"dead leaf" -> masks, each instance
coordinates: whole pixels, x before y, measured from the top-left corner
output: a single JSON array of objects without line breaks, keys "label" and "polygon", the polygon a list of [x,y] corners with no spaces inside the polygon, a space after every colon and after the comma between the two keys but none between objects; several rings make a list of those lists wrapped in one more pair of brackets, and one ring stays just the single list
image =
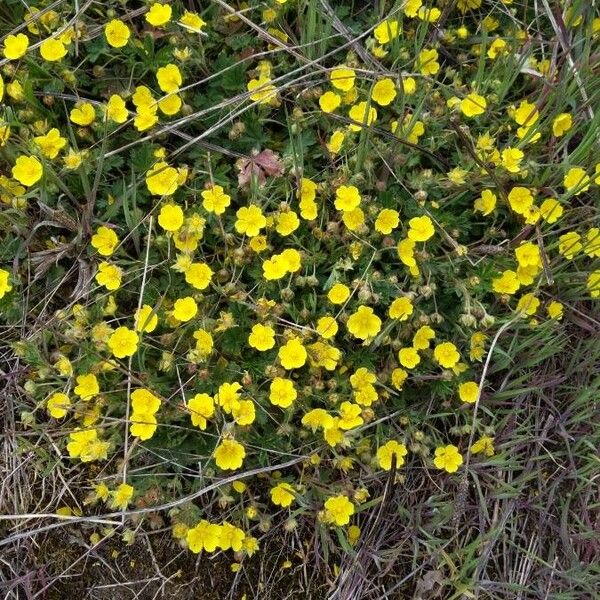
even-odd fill
[{"label": "dead leaf", "polygon": [[238,178],[238,184],[241,188],[249,186],[251,181],[255,176],[260,186],[264,185],[266,181],[267,177],[277,177],[283,175],[284,171],[283,164],[277,153],[267,149],[260,152],[254,151],[250,158],[241,159],[237,161],[236,165],[239,171]]}]

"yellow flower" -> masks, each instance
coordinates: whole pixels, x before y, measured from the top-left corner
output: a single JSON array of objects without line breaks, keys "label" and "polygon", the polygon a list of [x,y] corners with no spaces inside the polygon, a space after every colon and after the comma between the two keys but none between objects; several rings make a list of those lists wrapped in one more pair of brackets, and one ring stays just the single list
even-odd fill
[{"label": "yellow flower", "polygon": [[434,75],[438,73],[440,66],[438,62],[438,52],[434,49],[423,49],[419,54],[416,63],[416,69],[420,71],[422,75]]},{"label": "yellow flower", "polygon": [[486,98],[474,92],[463,98],[460,104],[460,107],[463,114],[468,117],[473,117],[478,116],[484,113],[487,107]]},{"label": "yellow flower", "polygon": [[12,169],[12,175],[18,182],[27,187],[29,187],[33,185],[41,179],[43,173],[43,169],[42,165],[38,159],[32,156],[22,156],[17,157],[15,164]]},{"label": "yellow flower", "polygon": [[128,111],[124,100],[118,94],[112,94],[108,101],[106,109],[106,116],[111,120],[117,123],[121,124],[126,122],[128,117]]},{"label": "yellow flower", "polygon": [[60,392],[56,392],[49,397],[47,401],[47,410],[50,415],[54,418],[63,418],[67,414],[68,410],[71,405],[71,402],[67,394]]},{"label": "yellow flower", "polygon": [[213,416],[214,412],[214,401],[212,397],[205,393],[199,393],[190,399],[187,407],[190,413],[192,424],[198,427],[202,430],[205,430],[207,426],[207,420]]},{"label": "yellow flower", "polygon": [[540,215],[547,223],[551,224],[557,221],[563,214],[564,210],[560,203],[555,199],[551,198],[543,201],[539,209]]},{"label": "yellow flower", "polygon": [[341,97],[334,92],[330,91],[323,93],[319,98],[319,105],[322,111],[326,113],[332,113],[340,106],[341,102]]},{"label": "yellow flower", "polygon": [[520,164],[521,161],[524,157],[524,153],[520,150],[516,148],[507,148],[502,151],[502,164],[505,169],[511,173],[519,173],[521,169]]},{"label": "yellow flower", "polygon": [[223,470],[234,470],[240,468],[246,455],[246,452],[243,445],[236,441],[231,439],[224,439],[218,447],[215,450],[214,454],[216,465]]},{"label": "yellow flower", "polygon": [[420,362],[420,357],[417,351],[414,347],[407,347],[399,350],[398,355],[398,359],[401,365],[407,369],[412,369],[417,366]]},{"label": "yellow flower", "polygon": [[333,338],[336,334],[338,330],[338,326],[337,322],[334,317],[328,315],[323,317],[318,320],[316,328],[317,332],[325,339],[329,339]]},{"label": "yellow flower", "polygon": [[352,211],[360,205],[361,201],[361,197],[358,189],[354,186],[350,186],[342,185],[336,189],[335,209],[346,212]]},{"label": "yellow flower", "polygon": [[590,186],[590,178],[586,173],[585,169],[578,167],[573,167],[568,171],[564,177],[564,187],[569,192],[577,190],[574,194],[576,196],[588,190]]},{"label": "yellow flower", "polygon": [[96,116],[94,108],[92,104],[88,102],[83,102],[71,110],[70,115],[70,120],[74,123],[81,126],[87,126],[93,123]]},{"label": "yellow flower", "polygon": [[172,93],[159,100],[158,106],[162,113],[168,116],[172,116],[178,113],[181,108],[182,104],[181,97],[176,94]]},{"label": "yellow flower", "polygon": [[350,333],[355,337],[362,340],[367,340],[376,336],[379,332],[381,328],[381,319],[376,315],[371,307],[363,306],[359,306],[356,312],[349,316],[347,323],[347,327]]},{"label": "yellow flower", "polygon": [[179,24],[183,25],[185,28],[195,33],[202,31],[206,23],[197,13],[186,10],[183,15],[179,20]]},{"label": "yellow flower", "polygon": [[242,207],[236,212],[237,219],[234,225],[237,232],[252,237],[259,235],[261,229],[265,227],[267,222],[259,206],[253,205]]},{"label": "yellow flower", "polygon": [[271,83],[271,79],[267,77],[262,77],[250,80],[247,85],[248,92],[252,92],[249,97],[253,102],[257,102],[261,104],[277,104],[277,88]]},{"label": "yellow flower", "polygon": [[487,51],[487,56],[494,61],[498,56],[507,52],[507,43],[503,39],[497,38],[492,41]]},{"label": "yellow flower", "polygon": [[119,242],[117,235],[113,230],[101,225],[92,237],[91,244],[102,256],[109,256],[113,254],[115,249]]},{"label": "yellow flower", "polygon": [[149,10],[145,16],[145,20],[151,25],[155,27],[160,27],[171,21],[172,10],[170,5],[156,2],[151,5]]},{"label": "yellow flower", "polygon": [[422,0],[406,0],[403,6],[403,10],[405,15],[410,18],[414,18],[417,16],[419,8],[422,6]]},{"label": "yellow flower", "polygon": [[60,61],[67,53],[65,46],[59,39],[49,38],[42,42],[39,48],[40,54],[44,60],[51,62]]},{"label": "yellow flower", "polygon": [[395,299],[390,306],[388,313],[390,318],[400,320],[398,321],[403,321],[407,320],[414,310],[413,305],[410,299],[405,297],[401,297]]},{"label": "yellow flower", "polygon": [[355,513],[355,507],[345,495],[329,497],[324,504],[325,510],[325,520],[330,523],[340,526],[347,525],[350,521],[350,517]]},{"label": "yellow flower", "polygon": [[397,37],[398,37],[400,30],[399,24],[397,20],[388,20],[383,21],[374,29],[373,33],[379,44],[385,45]]},{"label": "yellow flower", "polygon": [[332,286],[327,295],[330,303],[337,305],[342,304],[349,298],[350,294],[350,289],[345,284],[337,283]]},{"label": "yellow flower", "polygon": [[450,342],[444,342],[437,345],[434,350],[434,359],[444,368],[450,369],[456,366],[460,359],[460,355],[455,345]]},{"label": "yellow flower", "polygon": [[227,522],[226,522],[221,525],[221,533],[219,541],[219,545],[223,551],[230,549],[235,552],[242,551],[245,534],[242,529],[238,528]]},{"label": "yellow flower", "polygon": [[109,264],[108,262],[103,261],[98,266],[98,270],[95,276],[95,279],[99,285],[103,286],[107,289],[111,291],[117,290],[120,287],[122,278],[122,271],[118,266]]},{"label": "yellow flower", "polygon": [[138,438],[143,441],[150,439],[156,431],[157,427],[157,420],[154,414],[151,413],[134,411],[130,417],[130,434],[134,437]]},{"label": "yellow flower", "polygon": [[301,421],[302,425],[310,428],[315,432],[319,428],[324,429],[328,429],[332,427],[334,421],[332,416],[323,409],[313,409],[304,415]]},{"label": "yellow flower", "polygon": [[132,486],[125,483],[121,483],[112,493],[112,500],[110,506],[111,508],[116,509],[126,510],[126,509],[132,498],[135,490]]},{"label": "yellow flower", "polygon": [[377,120],[377,112],[375,108],[371,106],[369,106],[367,102],[363,101],[353,105],[350,109],[349,114],[349,118],[357,123],[352,123],[348,126],[351,130],[357,132],[361,130],[363,125],[369,126]]},{"label": "yellow flower", "polygon": [[145,304],[136,311],[135,316],[135,332],[141,332],[150,333],[154,331],[158,324],[158,317],[151,306]]},{"label": "yellow flower", "polygon": [[474,205],[474,210],[481,212],[485,216],[489,215],[496,207],[497,198],[495,194],[490,190],[483,190],[480,197],[475,200]]},{"label": "yellow flower", "polygon": [[514,110],[513,115],[512,115],[517,124],[530,127],[539,119],[539,113],[535,105],[525,100],[520,103],[518,108]]},{"label": "yellow flower", "polygon": [[521,283],[515,272],[511,270],[505,270],[500,277],[492,280],[492,286],[494,291],[498,293],[513,295],[520,287]]},{"label": "yellow flower", "polygon": [[256,415],[254,402],[251,400],[241,400],[232,407],[232,415],[236,423],[241,426],[246,426],[253,423]]},{"label": "yellow flower", "polygon": [[124,326],[120,326],[112,333],[108,341],[108,346],[114,356],[118,358],[122,358],[132,356],[137,350],[139,338],[135,332]]},{"label": "yellow flower", "polygon": [[185,272],[185,280],[196,289],[203,290],[208,287],[212,279],[213,272],[207,264],[203,263],[192,263]]},{"label": "yellow flower", "polygon": [[195,527],[188,530],[186,536],[186,540],[190,551],[197,554],[204,550],[210,553],[214,552],[219,545],[221,538],[222,527],[218,525],[212,524],[205,520],[201,520]]},{"label": "yellow flower", "polygon": [[335,88],[345,92],[349,91],[354,87],[356,74],[354,70],[344,66],[340,66],[330,70],[329,77],[331,83]]},{"label": "yellow flower", "polygon": [[519,265],[523,267],[532,266],[541,266],[542,264],[539,247],[533,243],[528,241],[526,242],[522,242],[515,250],[515,256]]},{"label": "yellow flower", "polygon": [[461,401],[467,403],[475,403],[478,397],[479,393],[479,385],[475,382],[469,381],[463,383],[459,385],[459,396]]},{"label": "yellow flower", "polygon": [[52,159],[56,158],[61,149],[65,147],[68,141],[60,135],[60,131],[56,128],[52,128],[46,135],[34,137],[34,142],[40,149],[45,158]]},{"label": "yellow flower", "polygon": [[161,209],[158,218],[159,225],[166,231],[172,232],[178,230],[182,227],[184,220],[184,215],[183,210],[179,206],[172,204],[166,204]]},{"label": "yellow flower", "polygon": [[329,152],[334,155],[340,152],[342,146],[345,139],[345,135],[343,130],[336,130],[331,136],[329,140],[326,145]]},{"label": "yellow flower", "polygon": [[572,117],[570,113],[561,113],[554,118],[552,125],[552,130],[555,137],[561,137],[571,129],[573,124]]},{"label": "yellow flower", "polygon": [[556,320],[561,320],[563,316],[564,308],[563,304],[557,301],[551,301],[547,306],[546,310],[549,317]]},{"label": "yellow flower", "polygon": [[373,87],[371,94],[372,99],[381,106],[388,106],[393,101],[397,94],[395,85],[392,79],[388,78],[385,78],[378,81]]},{"label": "yellow flower", "polygon": [[583,249],[583,245],[581,242],[581,235],[575,231],[571,231],[564,234],[559,237],[559,252],[569,260],[573,258]]},{"label": "yellow flower", "polygon": [[419,217],[415,217],[409,220],[408,238],[416,242],[423,242],[429,240],[434,235],[435,231],[432,220],[426,215]]},{"label": "yellow flower", "polygon": [[278,354],[279,359],[283,367],[288,370],[300,368],[306,363],[307,356],[307,352],[301,341],[295,338],[289,340],[286,344],[280,347]]},{"label": "yellow flower", "polygon": [[448,446],[436,448],[435,453],[434,464],[438,469],[447,471],[449,473],[453,473],[457,471],[459,467],[463,462],[463,459],[457,447],[453,445],[446,445]]},{"label": "yellow flower", "polygon": [[294,488],[290,484],[286,482],[282,482],[277,485],[271,489],[270,494],[272,503],[277,506],[286,507],[290,506],[295,499]]},{"label": "yellow flower", "polygon": [[413,337],[413,347],[417,350],[424,350],[430,347],[430,340],[435,339],[435,332],[430,326],[424,325],[419,328],[415,333]]},{"label": "yellow flower", "polygon": [[88,462],[106,457],[106,452],[109,443],[98,440],[98,433],[96,429],[74,430],[69,435],[69,441],[67,448],[70,458],[79,458],[84,462]]},{"label": "yellow flower", "polygon": [[6,37],[4,41],[4,45],[3,54],[6,59],[11,60],[16,60],[24,56],[29,46],[29,40],[27,36],[19,32],[16,36],[11,34]]},{"label": "yellow flower", "polygon": [[159,87],[163,92],[168,93],[177,92],[182,84],[182,75],[176,64],[169,64],[158,69],[156,75],[157,80]]},{"label": "yellow flower", "polygon": [[294,232],[299,226],[300,222],[296,213],[292,211],[286,211],[281,213],[280,213],[277,219],[276,231],[283,236],[287,236]]},{"label": "yellow flower", "polygon": [[224,213],[226,208],[231,204],[231,197],[224,193],[223,187],[219,185],[214,185],[209,189],[205,190],[201,193],[203,200],[203,207],[209,212],[215,213],[216,215],[220,215]]},{"label": "yellow flower", "polygon": [[292,380],[279,377],[273,379],[270,385],[270,390],[269,399],[272,404],[283,408],[289,408],[297,397],[297,392]]},{"label": "yellow flower", "polygon": [[597,270],[590,273],[587,279],[586,284],[588,290],[590,294],[591,298],[596,298],[600,297],[600,270]]},{"label": "yellow flower", "polygon": [[511,209],[518,214],[525,215],[532,205],[533,205],[534,199],[532,192],[527,188],[517,186],[512,188],[508,195],[508,199]]},{"label": "yellow flower", "polygon": [[395,456],[395,467],[397,468],[403,466],[405,462],[404,458],[408,452],[405,445],[395,440],[390,440],[385,445],[380,447],[377,452],[377,458],[380,468],[386,471],[391,471],[393,459]]},{"label": "yellow flower", "polygon": [[392,231],[398,227],[400,220],[398,211],[391,209],[382,209],[379,213],[375,222],[375,230],[385,235],[389,235]]},{"label": "yellow flower", "polygon": [[272,327],[260,324],[257,324],[253,326],[250,334],[248,340],[250,346],[262,352],[272,349],[275,345],[275,332]]},{"label": "yellow flower", "polygon": [[517,311],[525,314],[530,316],[534,315],[537,311],[540,304],[540,300],[532,293],[527,293],[522,296],[519,300],[517,306]]},{"label": "yellow flower", "polygon": [[150,168],[145,177],[146,185],[151,194],[162,196],[174,194],[178,187],[178,181],[179,175],[176,169],[170,166],[164,161],[158,161],[154,166]]},{"label": "yellow flower", "polygon": [[0,269],[0,300],[4,297],[6,293],[11,291],[13,288],[9,280],[10,275],[9,271],[4,269]]},{"label": "yellow flower", "polygon": [[488,457],[493,456],[495,452],[493,444],[495,438],[488,436],[483,436],[472,445],[471,450],[472,454],[477,454],[482,452]]},{"label": "yellow flower", "polygon": [[198,311],[198,307],[196,302],[190,295],[176,300],[174,304],[173,315],[178,321],[186,322],[195,317]]},{"label": "yellow flower", "polygon": [[108,22],[104,29],[104,34],[109,45],[114,48],[120,48],[125,46],[129,39],[131,33],[129,27],[122,21],[118,19],[114,19]]}]

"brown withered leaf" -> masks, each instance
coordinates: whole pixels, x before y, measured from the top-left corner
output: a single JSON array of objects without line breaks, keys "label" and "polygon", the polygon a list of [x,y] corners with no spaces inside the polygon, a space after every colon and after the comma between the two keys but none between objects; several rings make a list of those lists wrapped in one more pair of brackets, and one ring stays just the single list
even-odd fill
[{"label": "brown withered leaf", "polygon": [[284,167],[279,155],[268,149],[259,152],[254,150],[250,157],[238,160],[236,164],[239,171],[238,178],[238,184],[240,188],[248,187],[253,177],[256,177],[259,184],[263,186],[266,181],[267,177],[277,177],[283,175],[284,171]]}]

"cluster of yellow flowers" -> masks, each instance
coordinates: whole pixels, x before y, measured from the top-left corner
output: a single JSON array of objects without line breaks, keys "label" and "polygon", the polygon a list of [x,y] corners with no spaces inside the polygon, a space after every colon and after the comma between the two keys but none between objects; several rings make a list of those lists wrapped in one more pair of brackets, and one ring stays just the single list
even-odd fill
[{"label": "cluster of yellow flowers", "polygon": [[[25,389],[46,420],[70,427],[63,440],[69,458],[85,463],[106,460],[127,434],[136,440],[127,459],[134,461],[151,445],[192,443],[194,461],[207,464],[210,477],[266,463],[269,453],[298,457],[303,474],[268,475],[259,493],[277,507],[315,514],[324,527],[347,527],[348,539],[357,539],[359,515],[370,493],[365,487],[332,478],[306,491],[323,460],[332,471],[380,473],[406,469],[413,460],[452,475],[474,454],[481,463],[495,455],[493,428],[474,423],[473,438],[449,443],[445,431],[427,435],[418,429],[420,398],[460,402],[462,419],[493,394],[493,385],[483,380],[481,366],[498,322],[518,321],[521,328],[557,327],[570,308],[552,278],[575,263],[572,288],[587,300],[600,297],[600,229],[573,211],[600,187],[600,165],[590,152],[568,153],[583,113],[547,102],[544,89],[531,82],[509,94],[499,82],[485,80],[469,62],[453,65],[434,36],[422,37],[442,20],[442,4],[412,0],[373,26],[364,48],[375,69],[353,52],[334,52],[329,63],[314,61],[315,78],[289,83],[290,66],[277,52],[292,48],[282,26],[288,2],[275,0],[260,12],[267,51],[246,56],[234,82],[204,72],[220,54],[226,26],[244,27],[255,6],[208,23],[199,14],[166,2],[149,2],[140,17],[107,18],[100,37],[87,47],[87,28],[52,10],[27,10],[27,34],[19,31],[4,38],[0,98],[2,102],[0,200],[7,214],[22,214],[38,200],[58,223],[62,198],[73,199],[77,238],[47,236],[43,251],[65,250],[58,258],[76,256],[86,268],[71,299],[55,308],[57,337],[41,342]],[[491,17],[483,19],[484,36],[470,32],[468,16],[482,1],[458,0],[461,26],[438,31],[445,41],[478,58],[480,70],[502,68],[528,36],[510,23],[505,36],[490,35],[501,26]],[[181,519],[172,534],[194,553],[224,550],[251,556],[259,546],[248,525],[257,514],[258,499],[236,521]],[[0,310],[17,302],[26,285],[26,271],[11,268],[8,257],[0,273]],[[27,55],[37,49],[44,69],[78,94],[64,94],[64,116],[50,88],[27,72]],[[124,481],[112,491],[101,483],[93,497],[125,511],[138,490]],[[107,59],[90,72],[111,80],[104,90],[90,79],[79,87],[77,66],[85,52]],[[205,153],[201,145],[212,129],[232,127],[221,145]],[[532,54],[523,73],[545,78],[551,68]],[[235,100],[206,108],[229,85],[238,86]],[[131,149],[131,184],[120,154]],[[132,67],[125,77],[112,60]],[[78,204],[83,195],[92,207],[92,214]],[[42,110],[36,94],[57,112]],[[24,342],[15,351],[31,357]],[[542,173],[546,161],[556,173]],[[117,431],[114,419],[128,421]]]}]

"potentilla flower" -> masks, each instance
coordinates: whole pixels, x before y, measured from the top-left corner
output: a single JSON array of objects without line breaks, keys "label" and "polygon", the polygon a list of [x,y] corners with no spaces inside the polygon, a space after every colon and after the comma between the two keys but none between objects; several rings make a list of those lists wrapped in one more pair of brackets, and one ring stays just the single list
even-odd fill
[{"label": "potentilla flower", "polygon": [[101,256],[109,256],[113,254],[115,249],[119,242],[119,239],[114,231],[105,226],[100,226],[92,237],[91,242],[92,247],[96,249]]},{"label": "potentilla flower", "polygon": [[347,525],[350,521],[350,517],[355,513],[355,507],[345,494],[331,497],[326,500],[324,505],[325,511],[325,518],[327,522],[339,526]]},{"label": "potentilla flower", "polygon": [[145,20],[151,25],[155,27],[161,27],[167,24],[171,20],[172,10],[171,5],[156,2],[151,5],[149,10],[145,16]]},{"label": "potentilla flower", "polygon": [[472,92],[463,99],[460,104],[460,107],[463,114],[468,117],[475,117],[485,113],[487,106],[486,98],[474,92]]},{"label": "potentilla flower", "polygon": [[74,123],[81,126],[89,126],[94,122],[96,115],[94,107],[90,102],[84,102],[79,104],[71,110],[70,115],[70,120]]},{"label": "potentilla flower", "polygon": [[95,279],[99,285],[103,286],[107,289],[111,291],[117,290],[121,284],[123,272],[118,266],[103,261],[98,266],[98,270],[95,276]]},{"label": "potentilla flower", "polygon": [[407,234],[410,239],[417,242],[423,242],[429,240],[434,235],[435,231],[432,220],[426,215],[419,217],[415,217],[409,220],[409,229]]},{"label": "potentilla flower", "polygon": [[4,41],[4,45],[3,54],[6,59],[11,60],[16,60],[24,56],[29,46],[29,40],[27,36],[21,32],[15,35],[11,34],[6,37]]},{"label": "potentilla flower", "polygon": [[438,469],[443,470],[449,473],[453,473],[457,471],[460,466],[463,462],[463,458],[456,446],[452,445],[446,445],[448,446],[436,448],[435,453],[434,464]]},{"label": "potentilla flower", "polygon": [[114,356],[118,358],[122,358],[132,356],[137,351],[139,338],[136,332],[124,326],[120,326],[112,333],[108,341],[108,346]]},{"label": "potentilla flower", "polygon": [[362,340],[366,340],[374,338],[379,332],[381,329],[381,319],[376,315],[371,307],[363,306],[359,306],[356,312],[351,315],[347,322],[348,331],[355,337]]},{"label": "potentilla flower", "polygon": [[9,292],[13,289],[13,287],[10,282],[10,272],[4,269],[0,269],[0,300]]},{"label": "potentilla flower", "polygon": [[205,430],[207,426],[207,420],[213,416],[215,407],[214,401],[212,397],[205,393],[198,393],[189,400],[187,406],[191,419],[193,425],[198,427],[202,430]]},{"label": "potentilla flower", "polygon": [[118,94],[112,94],[107,102],[106,113],[107,118],[119,124],[126,123],[129,114],[124,100]]},{"label": "potentilla flower", "polygon": [[173,315],[178,321],[186,322],[195,317],[198,311],[198,307],[196,301],[190,296],[177,299],[174,304]]},{"label": "potentilla flower", "polygon": [[40,53],[43,59],[49,62],[55,62],[59,61],[66,56],[67,50],[64,44],[59,40],[54,38],[50,38],[43,41],[39,47]]},{"label": "potentilla flower", "polygon": [[322,111],[326,113],[331,113],[335,111],[340,105],[342,100],[341,96],[332,91],[328,91],[321,95],[319,99],[319,105]]},{"label": "potentilla flower", "polygon": [[572,127],[573,122],[572,117],[570,113],[561,113],[555,117],[553,121],[552,126],[553,135],[557,137],[561,137],[565,135]]},{"label": "potentilla flower", "polygon": [[459,385],[459,397],[462,402],[469,403],[475,403],[479,395],[479,386],[476,382],[472,381],[468,381]]},{"label": "potentilla flower", "polygon": [[371,94],[371,99],[381,106],[388,106],[396,97],[397,93],[395,85],[392,79],[388,78],[385,78],[380,80],[374,85]]},{"label": "potentilla flower", "polygon": [[589,190],[591,181],[585,170],[580,167],[573,167],[565,174],[563,182],[566,191],[570,192],[574,191],[574,195],[579,195],[585,191]]},{"label": "potentilla flower", "polygon": [[211,553],[215,551],[219,545],[221,537],[221,525],[212,524],[205,520],[201,520],[196,526],[188,530],[186,536],[186,540],[189,548],[192,552],[197,554],[204,550],[205,551]]},{"label": "potentilla flower", "polygon": [[114,509],[126,510],[132,498],[135,491],[133,486],[125,483],[122,483],[111,493],[112,499],[110,507]]},{"label": "potentilla flower", "polygon": [[127,43],[131,34],[129,27],[122,21],[118,19],[114,19],[107,23],[104,30],[106,39],[109,45],[114,48],[123,48]]},{"label": "potentilla flower", "polygon": [[354,87],[356,74],[354,70],[342,65],[331,70],[329,76],[330,82],[335,88],[345,92],[349,91]]},{"label": "potentilla flower", "polygon": [[288,370],[297,369],[303,367],[307,359],[307,353],[301,341],[296,338],[292,338],[282,346],[280,348],[278,352],[278,356],[282,366]]},{"label": "potentilla flower", "polygon": [[521,283],[516,273],[511,270],[505,270],[501,275],[501,276],[492,280],[492,286],[494,291],[498,293],[511,295],[517,292],[520,287]]},{"label": "potentilla flower", "polygon": [[179,230],[182,226],[184,222],[184,214],[182,208],[174,204],[166,204],[161,209],[158,218],[159,225],[166,231],[173,232]]},{"label": "potentilla flower", "polygon": [[444,342],[437,345],[434,350],[434,359],[444,368],[450,369],[456,366],[460,359],[460,355],[456,346],[450,342]]},{"label": "potentilla flower", "polygon": [[32,156],[19,156],[16,160],[15,164],[12,169],[12,174],[15,179],[24,186],[31,187],[40,180],[43,174],[43,169],[42,165],[38,159]]},{"label": "potentilla flower", "polygon": [[272,503],[277,506],[285,507],[289,507],[295,499],[295,491],[292,485],[286,482],[283,482],[278,484],[270,490],[270,495]]},{"label": "potentilla flower", "polygon": [[253,326],[250,334],[248,340],[250,346],[262,352],[272,349],[275,345],[275,332],[272,327],[260,324],[257,324]]},{"label": "potentilla flower", "polygon": [[216,464],[220,469],[227,470],[234,470],[240,468],[246,455],[246,452],[243,445],[232,439],[225,439],[216,447],[214,454]]},{"label": "potentilla flower", "polygon": [[164,196],[174,194],[178,187],[179,174],[175,168],[170,166],[165,161],[158,161],[146,174],[145,182],[149,192],[154,195]]},{"label": "potentilla flower", "polygon": [[289,408],[297,397],[297,392],[292,380],[279,377],[277,377],[271,382],[270,387],[269,400],[274,405],[283,408]]},{"label": "potentilla flower", "polygon": [[60,392],[55,392],[47,400],[46,405],[48,413],[54,418],[63,418],[67,413],[71,405],[71,401],[67,394]]},{"label": "potentilla flower", "polygon": [[404,457],[409,453],[405,445],[395,440],[391,440],[377,450],[377,458],[379,466],[384,470],[387,471],[391,470],[394,459],[396,468],[403,466],[405,462]]},{"label": "potentilla flower", "polygon": [[181,73],[176,64],[169,64],[159,68],[156,75],[157,81],[160,88],[163,92],[168,93],[177,92],[182,84],[183,81]]}]

